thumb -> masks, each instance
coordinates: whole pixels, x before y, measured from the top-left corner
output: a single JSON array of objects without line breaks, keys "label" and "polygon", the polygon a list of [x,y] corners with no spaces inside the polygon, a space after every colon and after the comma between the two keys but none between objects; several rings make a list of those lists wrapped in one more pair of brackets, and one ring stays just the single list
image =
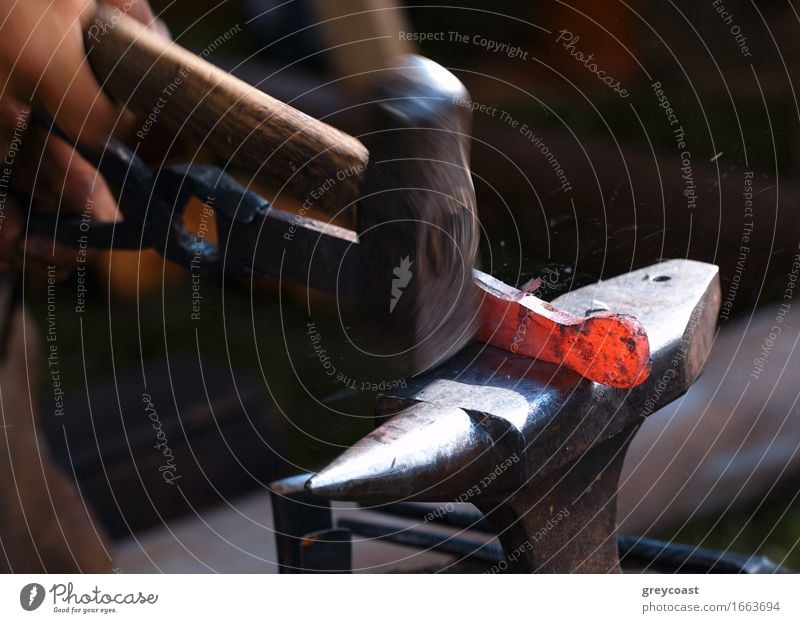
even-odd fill
[{"label": "thumb", "polygon": [[103,0],[103,3],[115,7],[121,12],[135,19],[141,23],[150,27],[157,28],[158,23],[149,4],[146,0]]},{"label": "thumb", "polygon": [[80,23],[76,20],[63,37],[42,70],[37,92],[44,107],[56,120],[59,126],[72,138],[80,141],[90,147],[96,148],[101,147],[114,128],[121,115],[121,111],[102,90],[91,70],[84,48],[82,29]]},{"label": "thumb", "polygon": [[[43,69],[38,92],[43,105],[68,135],[79,140],[89,147],[99,148],[124,119],[122,112],[103,91],[92,71],[85,52],[83,30],[94,18],[96,4],[90,2],[59,37],[48,40],[60,42]],[[160,29],[147,1],[141,0],[113,0],[105,3],[116,7],[121,13],[126,14],[151,27]],[[56,37],[57,33],[42,33]]]}]

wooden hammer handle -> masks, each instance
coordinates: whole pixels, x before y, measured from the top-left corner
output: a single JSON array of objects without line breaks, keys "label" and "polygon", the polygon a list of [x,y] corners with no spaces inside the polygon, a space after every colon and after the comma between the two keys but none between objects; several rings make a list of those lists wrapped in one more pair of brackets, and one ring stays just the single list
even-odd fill
[{"label": "wooden hammer handle", "polygon": [[[123,14],[119,10],[100,3],[84,37],[91,66],[104,89],[117,101],[140,115],[142,119],[137,135],[143,141],[150,132],[178,132],[245,170],[257,180],[302,201],[310,200],[315,208],[334,214],[358,197],[368,161],[368,151],[359,140],[301,112],[247,84]],[[324,185],[323,192],[313,192]]]}]

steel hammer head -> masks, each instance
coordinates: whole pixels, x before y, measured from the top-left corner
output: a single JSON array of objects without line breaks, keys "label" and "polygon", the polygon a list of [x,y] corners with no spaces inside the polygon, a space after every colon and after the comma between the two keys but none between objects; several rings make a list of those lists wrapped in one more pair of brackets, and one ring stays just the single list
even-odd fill
[{"label": "steel hammer head", "polygon": [[[369,80],[364,106],[371,130],[358,137],[369,151],[367,166],[329,174],[330,186],[335,188],[341,175],[358,177],[359,197],[339,208],[345,213],[356,207],[356,231],[307,217],[306,210],[294,215],[271,206],[247,222],[234,219],[218,227],[227,246],[220,253],[250,263],[256,272],[335,294],[340,302],[341,327],[353,349],[353,357],[366,360],[386,378],[399,378],[422,372],[451,357],[476,335],[480,297],[471,275],[477,254],[479,232],[474,191],[469,168],[471,111],[459,104],[468,94],[458,79],[435,62],[418,56],[404,56]],[[317,195],[324,194],[327,182],[320,179]],[[367,322],[348,322],[354,315],[366,318]],[[350,333],[347,325],[364,328]]]},{"label": "steel hammer head", "polygon": [[[217,223],[221,243],[215,254],[253,267],[253,273],[277,276],[365,301],[375,330],[363,340],[351,340],[361,353],[392,361],[404,374],[423,371],[453,354],[475,334],[478,303],[471,275],[478,241],[474,191],[468,165],[470,111],[458,104],[468,95],[462,84],[449,72],[430,60],[415,56],[399,57],[393,66],[369,76],[364,109],[370,117],[372,130],[358,140],[273,98],[147,30],[141,24],[100,5],[85,40],[93,71],[112,96],[144,115],[159,107],[159,125],[195,140],[277,192],[303,202],[299,215],[263,207],[244,191],[238,204],[216,205]],[[356,233],[305,217],[310,208],[331,214],[349,210],[355,202],[358,211]],[[182,86],[170,94],[168,107],[162,102],[165,85]],[[180,231],[171,238],[190,239],[188,232]]]},{"label": "steel hammer head", "polygon": [[361,138],[371,154],[357,213],[365,301],[381,335],[367,346],[369,354],[392,360],[411,372],[421,372],[449,358],[475,335],[479,303],[471,275],[479,244],[474,190],[469,169],[470,111],[458,103],[468,96],[464,87],[450,72],[432,61],[418,56],[403,56],[391,67],[375,75],[368,92],[372,131]]}]

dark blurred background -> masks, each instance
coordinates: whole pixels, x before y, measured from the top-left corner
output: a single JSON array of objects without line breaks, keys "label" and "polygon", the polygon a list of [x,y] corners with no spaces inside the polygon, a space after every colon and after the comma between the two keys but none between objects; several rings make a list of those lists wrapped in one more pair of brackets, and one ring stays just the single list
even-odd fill
[{"label": "dark blurred background", "polygon": [[[724,0],[731,22],[709,2],[472,1],[445,9],[408,1],[398,22],[419,35],[443,33],[403,44],[445,65],[466,84],[475,103],[486,107],[474,115],[473,169],[483,230],[482,268],[515,285],[545,275],[544,298],[666,258],[685,257],[717,263],[721,268],[724,308],[721,330],[737,331],[760,311],[782,301],[800,238],[797,182],[800,109],[796,98],[799,18],[789,3]],[[202,319],[192,321],[190,276],[151,253],[113,252],[93,260],[85,314],[74,314],[75,282],[58,287],[59,342],[66,395],[67,426],[53,422],[50,392],[43,388],[42,413],[55,454],[75,473],[109,530],[118,538],[262,487],[277,476],[318,466],[367,431],[374,393],[348,390],[325,376],[305,336],[305,292],[269,283],[203,281]],[[241,31],[213,48],[206,58],[283,100],[357,135],[365,129],[354,103],[373,41],[345,20],[332,29],[329,22],[319,23],[323,2],[266,0],[170,2],[151,0],[177,42],[197,52],[208,49],[220,35],[238,25]],[[685,521],[673,514],[651,526],[655,536],[724,549],[764,553],[799,568],[800,510],[793,451],[773,485]],[[184,495],[147,476],[152,433],[141,416],[141,393],[153,395],[182,470]],[[592,62],[619,86],[616,92],[570,52],[594,53]],[[44,328],[45,293],[31,293],[27,300]],[[778,391],[796,392],[797,370],[789,370]],[[320,333],[339,322],[332,306],[329,316],[316,318]],[[734,356],[723,352],[710,367],[730,365]],[[736,353],[748,370],[758,352]],[[349,54],[327,48],[342,40]]]}]

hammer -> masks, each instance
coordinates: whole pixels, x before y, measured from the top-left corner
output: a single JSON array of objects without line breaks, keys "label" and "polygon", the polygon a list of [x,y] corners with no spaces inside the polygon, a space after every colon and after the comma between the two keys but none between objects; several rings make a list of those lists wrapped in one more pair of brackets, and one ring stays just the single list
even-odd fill
[{"label": "hammer", "polygon": [[[394,67],[378,73],[369,82],[364,108],[376,130],[357,139],[274,99],[134,21],[115,8],[100,4],[84,36],[90,64],[106,92],[145,121],[137,134],[142,141],[151,132],[179,133],[276,191],[277,200],[289,196],[302,204],[297,215],[270,207],[248,220],[235,213],[220,228],[220,214],[215,214],[223,252],[253,264],[256,274],[273,275],[357,301],[368,312],[374,328],[364,352],[386,360],[407,374],[423,371],[460,349],[475,333],[478,302],[471,275],[479,244],[474,192],[468,164],[470,112],[456,104],[468,94],[461,83],[449,72],[430,60],[414,56],[401,57]],[[356,210],[356,232],[333,224]],[[306,217],[311,210],[331,217],[327,223]]]},{"label": "hammer", "polygon": [[[583,319],[559,312],[531,295],[525,295],[473,269],[477,255],[478,231],[474,191],[469,170],[470,109],[459,104],[469,99],[465,88],[451,73],[428,59],[407,55],[368,81],[365,110],[374,129],[357,139],[304,114],[237,79],[109,7],[101,4],[84,37],[92,68],[108,93],[146,120],[137,135],[143,140],[156,128],[178,132],[234,164],[260,182],[302,201],[299,214],[289,214],[270,205],[244,216],[236,210],[216,214],[221,255],[253,266],[254,273],[276,276],[356,302],[369,311],[374,333],[361,351],[390,363],[405,375],[422,372],[450,358],[478,333],[478,338],[521,354],[561,363],[596,381],[621,387],[633,386],[647,376],[649,351],[645,333],[635,319],[609,314]],[[356,207],[356,231],[306,217],[308,210],[320,210],[334,220]],[[248,191],[242,188],[242,212],[247,208]]]}]

